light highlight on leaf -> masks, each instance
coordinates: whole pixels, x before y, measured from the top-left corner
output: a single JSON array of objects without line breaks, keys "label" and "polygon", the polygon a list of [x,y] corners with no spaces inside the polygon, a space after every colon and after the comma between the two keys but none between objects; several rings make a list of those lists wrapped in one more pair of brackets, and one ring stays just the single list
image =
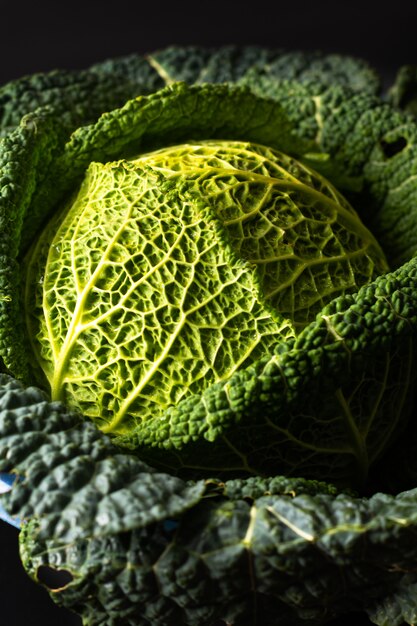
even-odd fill
[{"label": "light highlight on leaf", "polygon": [[143,420],[154,418],[189,395],[200,392],[271,351],[277,343],[295,335],[296,329],[304,327],[336,295],[357,288],[387,268],[378,244],[350,206],[327,181],[294,159],[263,146],[242,142],[207,141],[168,148],[133,159],[104,164],[92,163],[80,188],[59,217],[48,225],[27,262],[26,306],[32,346],[50,384],[53,399],[60,399],[78,407],[104,430],[124,434]]}]

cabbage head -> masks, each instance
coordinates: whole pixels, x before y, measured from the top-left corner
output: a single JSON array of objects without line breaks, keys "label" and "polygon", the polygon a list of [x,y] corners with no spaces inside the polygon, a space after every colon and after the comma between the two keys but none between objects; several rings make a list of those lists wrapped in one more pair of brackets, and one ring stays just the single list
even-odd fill
[{"label": "cabbage head", "polygon": [[417,622],[417,494],[415,402],[417,303],[417,125],[411,113],[401,112],[402,91],[410,92],[413,73],[401,74],[390,95],[381,99],[378,75],[362,61],[340,56],[230,47],[218,50],[170,48],[150,55],[111,60],[78,72],[55,72],[22,79],[1,87],[0,202],[0,470],[20,477],[2,500],[9,514],[24,521],[20,535],[22,560],[29,574],[39,582],[44,566],[67,571],[70,581],[53,593],[54,600],[81,613],[85,626],[167,625],[212,626],[218,620],[242,626],[257,624],[316,625],[351,611],[365,611],[375,624],[395,626]]},{"label": "cabbage head", "polygon": [[204,141],[159,150],[135,159],[91,164],[77,194],[40,235],[28,262],[25,303],[29,318],[28,334],[51,389],[51,398],[76,406],[106,432],[128,433],[144,420],[158,419],[167,408],[209,387],[213,382],[227,380],[238,370],[268,354],[307,325],[326,304],[340,294],[356,290],[388,269],[382,250],[346,200],[325,179],[292,158],[263,146],[235,141]]}]

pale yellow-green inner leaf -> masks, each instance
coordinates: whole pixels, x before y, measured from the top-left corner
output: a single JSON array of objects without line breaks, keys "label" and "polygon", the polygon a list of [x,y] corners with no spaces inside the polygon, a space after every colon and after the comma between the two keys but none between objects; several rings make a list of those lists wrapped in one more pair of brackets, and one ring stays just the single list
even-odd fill
[{"label": "pale yellow-green inner leaf", "polygon": [[310,321],[329,300],[342,293],[353,290],[387,269],[383,253],[347,201],[323,178],[295,160],[263,146],[239,142],[204,142],[171,147],[130,160],[104,164],[92,163],[77,194],[45,230],[27,261],[26,302],[29,335],[33,338],[33,351],[51,386],[52,397],[76,406],[105,430],[125,433],[141,420],[157,417],[169,406],[244,367],[296,333]]}]

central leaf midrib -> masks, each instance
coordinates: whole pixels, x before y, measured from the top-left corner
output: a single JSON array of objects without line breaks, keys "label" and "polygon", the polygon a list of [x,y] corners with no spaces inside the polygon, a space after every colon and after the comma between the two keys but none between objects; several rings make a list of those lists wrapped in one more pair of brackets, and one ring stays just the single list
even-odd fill
[{"label": "central leaf midrib", "polygon": [[[122,221],[118,230],[109,242],[103,255],[86,284],[84,286],[81,293],[78,297],[64,341],[59,352],[53,374],[51,378],[51,394],[52,400],[57,400],[62,399],[64,371],[71,355],[71,350],[74,345],[77,338],[82,331],[80,323],[85,312],[85,303],[90,293],[100,276],[104,265],[115,243],[118,239],[125,228],[125,223]],[[125,220],[129,219],[133,208],[130,204],[129,209],[125,216]]]}]

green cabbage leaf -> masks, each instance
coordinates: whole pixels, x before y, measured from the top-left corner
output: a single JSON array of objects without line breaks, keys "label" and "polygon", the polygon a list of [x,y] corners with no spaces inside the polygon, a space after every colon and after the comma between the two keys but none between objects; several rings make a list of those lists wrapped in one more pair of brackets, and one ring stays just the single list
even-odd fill
[{"label": "green cabbage leaf", "polygon": [[6,85],[1,91],[0,185],[0,471],[15,473],[17,481],[1,501],[9,513],[25,521],[20,536],[23,563],[31,576],[41,582],[44,567],[67,571],[71,580],[52,594],[55,601],[82,614],[84,625],[182,624],[211,626],[218,619],[235,624],[320,624],[350,611],[364,611],[379,626],[415,623],[416,525],[415,339],[417,326],[417,126],[411,116],[377,96],[379,78],[363,62],[342,57],[233,47],[212,51],[172,48],[149,55],[108,61],[81,72],[41,74]]},{"label": "green cabbage leaf", "polygon": [[60,403],[51,403],[39,389],[24,386],[2,374],[0,395],[1,471],[12,471],[21,478],[1,500],[10,512],[27,520],[21,531],[21,555],[24,566],[35,581],[43,583],[45,569],[66,574],[66,582],[51,594],[56,603],[81,613],[84,624],[91,626],[190,624],[214,624],[219,619],[238,624],[320,624],[351,611],[366,610],[379,626],[414,619],[416,574],[417,546],[415,540],[417,522],[416,489],[394,496],[378,493],[367,499],[338,492],[332,485],[299,478],[253,478],[222,481],[214,478],[190,482],[153,470],[134,455],[122,453],[109,437]]},{"label": "green cabbage leaf", "polygon": [[230,141],[193,144],[164,149],[129,161],[91,164],[75,200],[41,233],[28,262],[25,303],[33,349],[49,381],[52,399],[74,404],[107,432],[128,433],[144,420],[158,419],[165,409],[221,380],[229,380],[235,372],[274,350],[276,345],[289,339],[338,294],[355,290],[388,270],[381,248],[347,202],[323,178],[289,157],[258,145]]},{"label": "green cabbage leaf", "polygon": [[[397,275],[381,284],[371,280],[388,269],[379,245],[351,207],[323,177],[284,153],[313,156],[323,154],[310,138],[294,134],[299,130],[281,102],[256,96],[247,88],[219,85],[187,86],[181,83],[132,101],[73,133],[32,195],[30,219],[33,225],[51,208],[62,206],[27,260],[26,305],[29,332],[19,334],[21,342],[27,336],[52,389],[52,398],[69,402],[110,432],[119,434],[119,445],[136,449],[146,460],[162,468],[195,476],[195,471],[228,476],[238,473],[299,475],[364,488],[370,470],[407,419],[413,370],[413,349],[408,327],[385,299],[385,290],[398,290]],[[208,136],[247,137],[244,156],[241,144],[225,140],[223,155],[217,139],[210,139],[211,155],[213,166],[195,165],[196,155],[181,156],[182,166],[175,166],[175,153],[190,152],[178,139]],[[258,245],[259,233],[252,232],[265,213],[277,223]],[[368,115],[369,100],[353,96],[358,115]],[[385,250],[396,235],[391,231],[378,233]],[[379,310],[385,324],[373,327],[374,310]],[[386,106],[375,111],[376,120],[386,117]],[[273,269],[258,262],[265,251]],[[123,207],[134,212],[134,219],[124,219]],[[175,243],[187,227],[186,243]],[[336,157],[333,169],[337,179],[340,168]],[[340,134],[340,141],[351,141],[351,135]],[[134,286],[144,280],[143,294]],[[261,181],[254,170],[263,168]],[[142,144],[145,156],[136,154]]]}]

